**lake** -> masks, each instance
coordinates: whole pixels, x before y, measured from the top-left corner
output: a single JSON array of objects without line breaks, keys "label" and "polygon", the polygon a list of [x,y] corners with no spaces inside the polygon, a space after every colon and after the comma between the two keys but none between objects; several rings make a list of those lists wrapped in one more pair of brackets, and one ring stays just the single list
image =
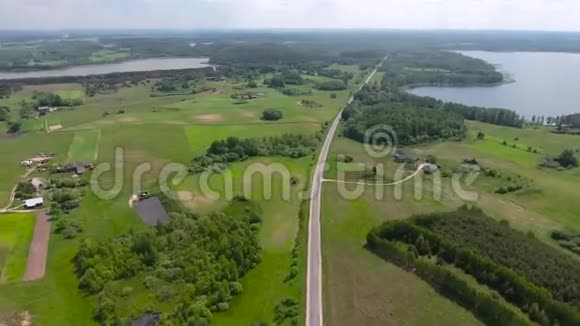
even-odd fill
[{"label": "lake", "polygon": [[210,67],[209,58],[153,58],[149,59],[134,60],[116,63],[73,66],[59,69],[22,72],[0,72],[0,80],[5,79],[39,78],[50,77],[78,76],[99,75],[112,73],[127,72],[153,71],[158,70],[175,70]]},{"label": "lake", "polygon": [[554,116],[580,112],[580,54],[532,52],[518,52],[506,53],[475,51],[461,51],[462,54],[482,59],[497,66],[499,70],[509,75],[516,81],[495,86],[475,87],[420,87],[408,91],[414,94],[432,97],[447,101],[487,107],[498,107],[511,109],[527,117],[535,115]]}]

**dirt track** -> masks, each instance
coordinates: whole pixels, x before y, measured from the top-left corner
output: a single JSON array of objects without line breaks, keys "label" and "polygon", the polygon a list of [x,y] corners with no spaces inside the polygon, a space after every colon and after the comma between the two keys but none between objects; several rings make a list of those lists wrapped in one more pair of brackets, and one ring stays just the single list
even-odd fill
[{"label": "dirt track", "polygon": [[48,246],[50,237],[51,227],[50,216],[44,211],[37,213],[35,227],[32,241],[30,247],[27,262],[26,271],[22,281],[32,281],[42,279],[45,274],[48,251]]},{"label": "dirt track", "polygon": [[[19,184],[16,184],[11,191],[9,201],[6,207],[0,209],[0,213],[9,212],[9,209],[12,205],[15,199],[16,189],[17,191],[18,185]],[[30,174],[36,170],[36,168],[33,168],[28,170],[27,171],[23,176],[22,174],[21,179],[27,178]]]}]

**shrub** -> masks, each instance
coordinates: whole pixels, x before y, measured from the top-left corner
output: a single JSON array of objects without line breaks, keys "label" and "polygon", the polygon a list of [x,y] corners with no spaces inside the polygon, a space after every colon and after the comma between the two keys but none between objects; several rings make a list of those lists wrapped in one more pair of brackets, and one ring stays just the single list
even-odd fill
[{"label": "shrub", "polygon": [[308,95],[312,95],[312,90],[305,91],[298,88],[291,88],[286,87],[282,88],[277,89],[283,94],[287,96],[293,96]]},{"label": "shrub", "polygon": [[29,199],[33,197],[36,191],[33,185],[28,181],[24,181],[19,183],[18,182],[17,188],[15,194],[15,198],[20,199]]},{"label": "shrub", "polygon": [[160,280],[155,277],[150,275],[144,278],[144,286],[148,289],[150,289],[155,287],[159,284]]},{"label": "shrub", "polygon": [[21,130],[22,124],[20,121],[10,121],[9,123],[8,121],[8,126],[7,133],[12,134],[19,132]]},{"label": "shrub", "polygon": [[433,164],[437,164],[437,158],[433,155],[429,155],[427,156],[425,161],[428,163]]},{"label": "shrub", "polygon": [[229,304],[226,302],[221,302],[216,305],[216,308],[218,312],[224,312],[228,310],[229,308]]},{"label": "shrub", "polygon": [[130,295],[133,291],[133,288],[131,287],[124,287],[121,292],[121,296],[126,297]]},{"label": "shrub", "polygon": [[157,299],[160,301],[166,301],[172,298],[173,296],[173,292],[170,286],[163,286],[157,293]]},{"label": "shrub", "polygon": [[566,149],[568,150],[564,150],[557,158],[553,159],[560,164],[560,166],[564,167],[565,168],[569,168],[578,167],[578,161],[576,157],[575,156],[573,151],[569,149]]},{"label": "shrub", "polygon": [[229,287],[230,285],[230,290],[231,294],[235,296],[241,294],[243,291],[243,287],[241,283],[237,282],[230,282]]},{"label": "shrub", "polygon": [[274,109],[268,109],[263,111],[262,118],[264,120],[271,121],[275,121],[279,120],[283,118],[283,114],[280,110]]},{"label": "shrub", "polygon": [[56,234],[62,234],[65,239],[74,239],[82,232],[82,228],[77,222],[73,221],[66,217],[62,217],[57,220],[55,230]]}]

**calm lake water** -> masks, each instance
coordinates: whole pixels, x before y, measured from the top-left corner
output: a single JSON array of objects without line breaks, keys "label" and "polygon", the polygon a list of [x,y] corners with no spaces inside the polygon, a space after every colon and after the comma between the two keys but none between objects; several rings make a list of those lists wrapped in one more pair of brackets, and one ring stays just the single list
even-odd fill
[{"label": "calm lake water", "polygon": [[29,78],[52,77],[77,76],[98,75],[121,72],[155,71],[156,70],[173,70],[199,68],[203,68],[211,66],[208,58],[154,58],[150,59],[135,60],[123,62],[106,64],[90,65],[75,66],[59,69],[38,71],[9,73],[0,72],[0,79],[11,79]]},{"label": "calm lake water", "polygon": [[503,53],[476,51],[466,51],[461,53],[484,60],[498,66],[499,70],[510,75],[516,82],[496,86],[480,87],[422,87],[409,90],[413,94],[432,97],[447,101],[487,107],[498,107],[512,109],[525,116],[539,115],[552,116],[575,113],[580,113],[580,54],[554,53],[527,53],[523,52]]}]

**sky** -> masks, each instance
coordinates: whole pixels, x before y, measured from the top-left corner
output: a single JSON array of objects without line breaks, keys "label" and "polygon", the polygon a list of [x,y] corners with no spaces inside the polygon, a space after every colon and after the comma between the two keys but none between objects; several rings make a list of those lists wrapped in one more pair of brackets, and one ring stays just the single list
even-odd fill
[{"label": "sky", "polygon": [[580,0],[344,0],[0,0],[0,29],[26,29],[31,30],[52,29],[234,29],[291,28],[355,28],[440,29],[490,29],[515,30],[580,31]]}]

